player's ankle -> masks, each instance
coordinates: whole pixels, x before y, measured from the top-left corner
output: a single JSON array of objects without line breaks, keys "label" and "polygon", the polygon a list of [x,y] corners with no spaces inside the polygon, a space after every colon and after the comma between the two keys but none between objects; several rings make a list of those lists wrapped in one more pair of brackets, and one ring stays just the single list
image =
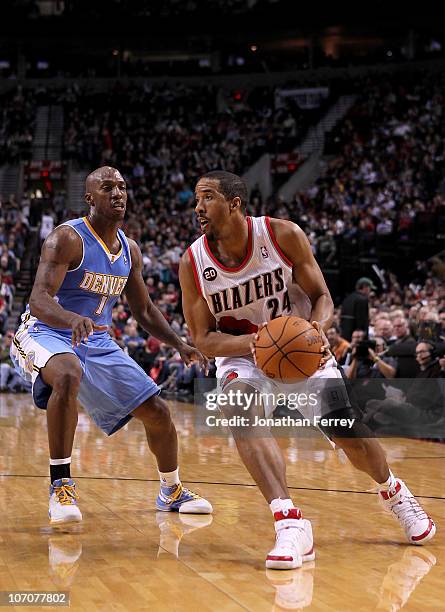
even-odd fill
[{"label": "player's ankle", "polygon": [[395,481],[397,480],[394,476],[391,470],[389,470],[389,477],[384,482],[380,483],[378,483],[379,490],[383,490],[384,491],[392,489],[396,486],[397,482]]},{"label": "player's ankle", "polygon": [[292,500],[289,498],[276,498],[271,501],[269,505],[271,511],[274,516],[279,512],[287,512],[292,509],[295,509],[296,507]]},{"label": "player's ankle", "polygon": [[54,481],[59,480],[63,478],[71,478],[70,470],[71,460],[71,456],[66,458],[56,459],[50,458],[50,479],[52,484]]},{"label": "player's ankle", "polygon": [[176,469],[170,472],[164,472],[158,471],[160,480],[161,486],[166,487],[170,487],[175,486],[181,484],[179,476],[179,466]]}]

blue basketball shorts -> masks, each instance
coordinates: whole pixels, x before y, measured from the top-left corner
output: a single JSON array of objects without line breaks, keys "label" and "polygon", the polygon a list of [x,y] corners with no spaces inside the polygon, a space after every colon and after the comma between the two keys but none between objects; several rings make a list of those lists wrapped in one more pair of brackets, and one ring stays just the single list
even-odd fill
[{"label": "blue basketball shorts", "polygon": [[34,403],[40,408],[45,409],[52,389],[43,382],[40,371],[52,356],[65,353],[75,355],[79,360],[83,373],[78,395],[78,399],[93,420],[109,436],[125,425],[132,417],[131,412],[149,398],[160,393],[160,389],[136,362],[120,349],[107,332],[95,333],[77,347],[72,347],[70,330],[55,330],[38,322],[31,326],[21,325],[14,338],[11,348],[11,357],[16,369],[23,378],[32,382]]}]

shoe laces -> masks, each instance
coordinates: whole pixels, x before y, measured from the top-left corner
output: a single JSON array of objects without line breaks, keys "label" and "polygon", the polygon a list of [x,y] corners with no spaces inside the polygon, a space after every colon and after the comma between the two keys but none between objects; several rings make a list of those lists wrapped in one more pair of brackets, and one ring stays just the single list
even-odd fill
[{"label": "shoe laces", "polygon": [[170,492],[166,493],[165,488],[170,489],[172,488],[170,487],[161,486],[160,495],[160,496],[164,503],[170,504],[177,500],[180,496],[182,493],[182,487],[179,483],[174,490]]},{"label": "shoe laces", "polygon": [[64,505],[68,505],[73,503],[79,497],[75,489],[75,485],[65,484],[59,487],[54,487],[54,492],[60,504]]},{"label": "shoe laces", "polygon": [[185,494],[192,497],[194,499],[200,499],[200,495],[195,493],[189,489],[184,487],[182,489]]},{"label": "shoe laces", "polygon": [[182,486],[182,484],[178,484],[176,489],[169,494],[167,494],[163,491],[161,486],[161,497],[165,503],[170,504],[177,500],[184,494],[194,499],[199,499],[200,496],[187,488]]},{"label": "shoe laces", "polygon": [[411,496],[403,496],[401,500],[391,506],[390,511],[394,513],[399,520],[402,521],[407,528],[411,527],[417,520],[427,519],[429,518],[415,497]]}]

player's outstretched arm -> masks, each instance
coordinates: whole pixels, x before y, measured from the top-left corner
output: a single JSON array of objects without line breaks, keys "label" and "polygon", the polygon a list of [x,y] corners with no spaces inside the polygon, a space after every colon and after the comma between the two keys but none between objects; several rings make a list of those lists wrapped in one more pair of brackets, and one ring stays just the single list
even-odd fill
[{"label": "player's outstretched arm", "polygon": [[92,320],[62,308],[53,298],[62,284],[68,270],[73,269],[79,265],[82,258],[82,251],[83,247],[81,239],[77,233],[68,226],[58,226],[47,238],[42,247],[41,256],[29,302],[30,313],[41,321],[51,327],[62,329],[72,329],[72,339],[73,345],[78,345],[83,339],[87,341],[89,335],[93,333],[93,329],[107,329],[102,326],[96,327]]},{"label": "player's outstretched arm", "polygon": [[196,349],[183,342],[179,336],[173,331],[158,308],[153,303],[148,293],[142,274],[142,255],[138,246],[135,241],[128,239],[131,253],[132,263],[130,274],[124,291],[132,314],[138,323],[143,329],[163,342],[177,349],[180,354],[183,361],[188,365],[192,362],[199,362],[202,367],[207,370],[208,362],[206,358]]},{"label": "player's outstretched arm", "polygon": [[312,304],[311,321],[317,321],[323,330],[327,331],[332,324],[334,307],[330,293],[322,273],[313,255],[308,238],[298,225],[287,220],[271,219],[271,226],[279,246],[287,258],[292,262],[294,279],[308,296]]},{"label": "player's outstretched arm", "polygon": [[198,293],[188,252],[181,257],[179,272],[179,277],[182,293],[183,312],[194,342],[201,352],[208,357],[228,356],[241,356],[250,355],[251,351],[250,345],[253,341],[255,334],[250,334],[235,336],[216,331],[216,322],[206,302]]}]

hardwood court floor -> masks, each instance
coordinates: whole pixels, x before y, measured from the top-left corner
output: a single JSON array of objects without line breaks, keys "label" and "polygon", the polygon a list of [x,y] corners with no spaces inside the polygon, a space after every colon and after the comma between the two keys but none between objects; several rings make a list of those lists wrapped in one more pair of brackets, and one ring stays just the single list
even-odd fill
[{"label": "hardwood court floor", "polygon": [[288,460],[288,477],[294,499],[314,526],[317,561],[290,572],[265,571],[264,559],[275,538],[269,510],[240,462],[232,440],[224,437],[195,437],[192,410],[187,404],[171,404],[180,437],[182,478],[191,487],[210,499],[214,507],[214,518],[157,513],[152,506],[158,490],[156,466],[147,448],[142,428],[138,423],[130,423],[125,430],[107,439],[81,411],[73,463],[84,520],[80,526],[52,529],[47,522],[47,448],[45,414],[32,406],[29,396],[1,395],[0,400],[0,590],[70,590],[72,610],[193,610],[226,611],[315,610],[327,611],[388,610],[444,610],[445,558],[445,445],[422,441],[388,440],[383,441],[394,472],[405,480],[439,525],[435,541],[424,547],[407,546],[396,522],[380,511],[375,494],[368,493],[373,481],[356,471],[319,436],[280,440]]}]

